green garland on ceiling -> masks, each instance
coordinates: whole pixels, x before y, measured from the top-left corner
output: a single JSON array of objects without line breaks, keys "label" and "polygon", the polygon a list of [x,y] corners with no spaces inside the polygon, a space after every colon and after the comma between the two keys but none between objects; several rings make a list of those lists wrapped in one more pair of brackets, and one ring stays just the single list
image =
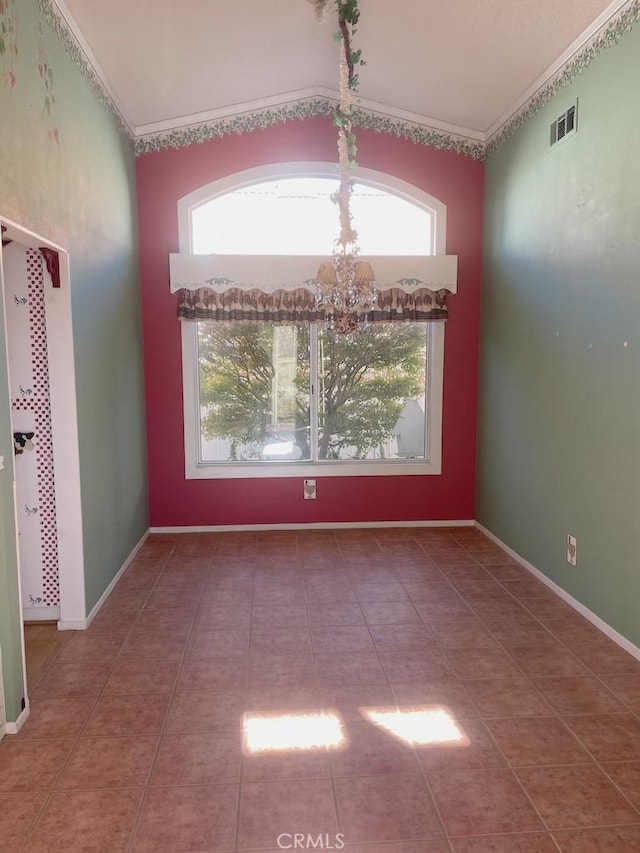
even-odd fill
[{"label": "green garland on ceiling", "polygon": [[[555,75],[544,83],[539,92],[514,113],[490,140],[485,142],[434,129],[420,122],[412,122],[359,106],[354,106],[353,117],[355,126],[410,141],[415,144],[456,153],[482,161],[515,133],[557,93],[572,83],[603,53],[616,44],[631,30],[640,23],[640,0],[629,0],[611,18],[598,34],[581,48]],[[217,119],[139,136],[134,140],[136,155],[184,147],[231,135],[240,135],[296,120],[335,115],[334,102],[328,98],[312,97],[274,106],[230,115]],[[131,141],[134,137],[119,109],[54,0],[36,0],[44,18],[60,39],[73,64],[90,84],[99,102],[110,111],[120,132]],[[330,9],[339,11],[339,0],[309,0],[319,17],[324,17]],[[352,12],[358,12],[358,3],[350,0]]]},{"label": "green garland on ceiling", "polygon": [[[341,43],[342,56],[346,70],[346,78],[341,79],[341,97],[334,116],[334,125],[343,133],[351,168],[355,168],[357,151],[355,135],[352,128],[353,120],[351,109],[352,97],[357,91],[359,84],[359,77],[356,70],[358,66],[365,65],[361,49],[353,49],[353,38],[356,33],[360,15],[358,0],[312,0],[318,19],[325,17],[333,5],[337,13],[338,29],[334,36],[335,41]],[[348,97],[345,96],[348,88]]]}]

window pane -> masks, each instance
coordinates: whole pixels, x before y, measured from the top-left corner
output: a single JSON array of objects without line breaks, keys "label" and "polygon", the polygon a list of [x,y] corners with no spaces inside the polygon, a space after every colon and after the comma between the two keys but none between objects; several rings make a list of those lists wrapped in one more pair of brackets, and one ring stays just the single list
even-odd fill
[{"label": "window pane", "polygon": [[[332,198],[339,186],[338,180],[330,178],[283,178],[236,189],[199,206],[191,212],[193,253],[286,255],[290,254],[331,255],[339,227],[338,209]],[[360,255],[431,255],[432,213],[425,208],[384,190],[355,181],[352,200],[352,213],[358,230]]]},{"label": "window pane", "polygon": [[309,327],[236,324],[212,322],[198,322],[198,359],[201,453],[201,462],[310,460],[309,433]]},{"label": "window pane", "polygon": [[426,360],[427,326],[423,324],[377,324],[365,333],[340,335],[323,329],[319,331],[319,420],[318,459],[323,460],[355,460],[425,458]]}]

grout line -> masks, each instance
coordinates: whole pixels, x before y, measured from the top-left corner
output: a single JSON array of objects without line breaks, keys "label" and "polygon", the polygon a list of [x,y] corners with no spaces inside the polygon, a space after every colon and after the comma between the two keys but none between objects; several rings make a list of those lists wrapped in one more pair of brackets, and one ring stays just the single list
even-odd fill
[{"label": "grout line", "polygon": [[[504,753],[489,727],[485,725],[481,717],[481,722],[487,731],[497,750],[506,763],[506,767],[509,771],[540,821],[545,830],[550,834],[551,830],[547,823],[542,816],[533,799],[529,794],[517,773],[515,768],[511,764]],[[553,839],[554,844],[557,842]]]},{"label": "grout line", "polygon": [[[254,570],[252,574],[251,601],[251,609],[249,625],[249,637],[247,667],[245,685],[245,694],[249,704],[250,689],[249,685],[251,678],[251,661],[252,645],[254,625],[254,613],[256,604],[255,599],[255,583],[257,568],[258,552],[256,552],[254,564]],[[236,816],[234,832],[234,851],[238,849],[239,843],[241,808],[241,803],[244,779],[244,754],[242,748],[242,741],[243,733],[241,729],[240,736],[240,741],[241,745],[240,750],[240,770],[239,775],[236,808]]]},{"label": "grout line", "polygon": [[[157,742],[144,785],[141,790],[141,794],[129,835],[126,851],[132,851],[142,815],[143,810],[147,800],[149,791],[149,785],[159,754],[167,722],[173,703],[177,686],[197,611],[196,605],[177,669],[172,691],[170,693],[162,722],[157,737]],[[175,551],[175,543],[167,554],[161,570],[151,591],[140,611],[142,613],[151,597],[152,592],[156,590],[162,576],[166,570],[169,562]],[[132,632],[138,620],[139,616],[131,630]],[[153,611],[147,609],[147,613]]]},{"label": "grout line", "polygon": [[[566,729],[585,751],[587,756],[591,759],[591,763],[564,765],[525,765],[528,767],[539,767],[547,769],[552,767],[563,766],[574,767],[595,766],[602,772],[609,781],[613,782],[599,762],[578,736],[570,729],[561,715],[552,707],[555,717],[563,724]],[[566,644],[563,639],[558,637],[551,632],[540,618],[536,615],[535,610],[530,610],[524,602],[530,599],[518,599],[510,588],[504,585],[501,579],[495,578],[496,582],[511,595],[512,599],[516,601],[520,604],[527,610],[529,615],[550,634],[559,645],[563,647],[572,654],[576,661],[582,663],[578,657]],[[560,845],[552,834],[552,830],[544,820],[527,791],[516,772],[516,768],[511,765],[495,740],[493,733],[488,726],[486,726],[490,735],[503,756],[512,770],[517,781],[544,825],[550,834],[554,844],[560,849]],[[585,674],[573,676],[553,674],[546,674],[530,675],[525,672],[525,676],[539,693],[545,698],[535,683],[534,678],[550,678],[555,677],[564,678],[593,676],[605,689],[609,690],[596,673],[593,673],[585,664]],[[640,810],[635,808],[631,802],[616,784],[616,788],[633,809],[640,815]],[[497,640],[501,647],[517,665],[517,660],[509,653],[509,649],[496,637]],[[538,645],[535,643],[521,644],[527,647]],[[533,578],[526,578],[527,581],[531,580],[535,583],[541,583]],[[584,829],[593,829],[597,827],[591,826]],[[485,626],[492,634],[490,626]],[[589,625],[588,620],[584,619],[585,623]],[[535,597],[530,600],[535,602]],[[479,617],[483,623],[484,625],[484,620]]]},{"label": "grout line", "polygon": [[[605,777],[614,787],[636,813],[640,818],[640,808],[636,807],[620,786],[609,775],[601,763],[589,749],[580,736],[573,732],[569,728],[564,719],[560,718],[563,723],[571,732],[575,738],[591,757],[595,765]],[[628,762],[619,762],[623,764]],[[617,762],[609,762],[613,764]]]},{"label": "grout line", "polygon": [[[51,787],[45,798],[36,818],[33,823],[24,842],[24,850],[33,836],[42,816],[49,805],[56,791],[57,784],[79,744],[88,723],[100,699],[103,695],[104,689],[112,674],[125,643],[132,631],[143,608],[139,608],[138,614],[121,643],[119,652],[114,659],[107,677],[103,685],[94,698],[90,710],[75,736],[74,743],[66,758],[62,763],[52,782]],[[46,698],[90,698],[84,696],[80,697],[66,696],[52,696]],[[68,644],[74,635],[72,634],[61,644],[61,648]],[[95,661],[81,661],[77,663],[92,665]],[[96,632],[96,636],[101,635]]]},{"label": "grout line", "polygon": [[[366,583],[366,576],[367,568],[371,569],[372,575],[372,583],[378,583],[378,574],[380,574],[380,583],[395,582],[399,583],[408,596],[408,600],[416,610],[416,603],[407,590],[407,587],[411,588],[411,584],[419,582],[419,573],[422,568],[428,569],[429,578],[433,578],[437,589],[443,579],[447,585],[454,594],[450,600],[461,601],[468,607],[470,612],[492,639],[497,642],[497,646],[514,664],[517,668],[521,669],[515,656],[510,653],[509,648],[516,648],[520,646],[506,646],[493,631],[491,625],[492,621],[491,617],[480,615],[474,605],[483,600],[501,602],[508,600],[517,602],[527,614],[527,618],[530,618],[548,634],[558,646],[569,652],[576,661],[582,662],[575,652],[569,647],[565,639],[555,634],[535,612],[536,597],[530,599],[517,597],[507,581],[517,580],[517,578],[501,577],[490,576],[486,569],[485,564],[481,564],[476,558],[476,554],[486,553],[490,550],[493,550],[493,546],[485,551],[467,551],[467,544],[487,541],[483,535],[472,536],[470,531],[457,531],[447,532],[446,537],[441,538],[445,548],[450,551],[455,544],[455,550],[460,550],[461,554],[465,554],[465,559],[471,558],[472,562],[467,566],[475,572],[477,566],[488,575],[486,579],[479,579],[476,574],[468,580],[472,583],[477,582],[481,584],[493,584],[507,592],[510,598],[506,599],[501,598],[491,599],[491,597],[483,598],[474,597],[474,589],[481,594],[483,587],[477,587],[471,586],[467,587],[468,593],[472,595],[471,599],[465,598],[464,590],[459,590],[455,583],[465,584],[464,575],[464,566],[454,571],[455,576],[453,582],[446,569],[449,564],[442,564],[438,562],[437,553],[437,548],[433,548],[430,555],[429,550],[429,542],[418,538],[414,539],[412,534],[420,529],[416,528],[416,531],[409,532],[406,539],[401,537],[385,539],[381,538],[382,544],[374,536],[361,539],[350,540],[346,538],[341,540],[341,536],[331,537],[331,542],[336,544],[338,553],[342,555],[342,566],[344,570],[340,576],[346,579],[352,589],[356,590],[356,583]],[[504,767],[495,769],[507,770],[515,778],[534,811],[541,821],[543,829],[531,831],[541,833],[545,832],[551,839],[554,845],[560,850],[560,846],[551,833],[558,830],[551,830],[543,819],[516,772],[524,768],[532,768],[547,769],[557,767],[575,767],[596,766],[603,775],[609,785],[613,786],[639,816],[640,810],[636,808],[605,770],[602,765],[585,746],[581,738],[572,731],[565,718],[589,716],[601,716],[605,717],[623,713],[629,713],[637,720],[639,715],[630,705],[619,697],[603,680],[603,676],[593,672],[587,664],[583,664],[584,668],[584,673],[568,675],[555,673],[540,673],[531,675],[522,669],[522,676],[541,697],[545,698],[542,692],[535,683],[535,679],[542,679],[559,678],[564,679],[589,677],[594,679],[603,690],[620,702],[623,710],[607,713],[567,714],[561,715],[549,702],[550,715],[561,722],[565,729],[586,752],[585,759],[588,759],[582,764],[561,764],[547,765],[531,764],[515,766],[506,759],[506,755],[500,747],[489,725],[493,719],[503,719],[499,717],[485,718],[482,714],[479,706],[466,689],[464,679],[460,677],[451,666],[451,674],[447,676],[445,680],[457,685],[462,689],[473,707],[477,709],[477,719],[483,730],[487,732],[488,736],[498,753],[505,762]],[[157,764],[163,737],[166,732],[166,728],[169,716],[174,706],[178,682],[187,657],[190,643],[194,636],[199,614],[203,612],[203,604],[205,597],[215,586],[210,583],[216,576],[216,569],[222,563],[225,567],[224,579],[233,576],[228,572],[238,560],[238,556],[232,551],[225,553],[219,550],[221,538],[210,540],[215,543],[212,551],[209,563],[202,566],[202,570],[197,572],[199,577],[204,577],[189,625],[186,638],[173,682],[173,686],[169,692],[169,699],[160,730],[154,755],[149,768],[146,781],[141,791],[141,795],[136,812],[135,818],[132,824],[131,832],[127,848],[128,852],[132,850],[136,840],[136,836],[139,830],[141,817],[149,794],[151,777]],[[179,539],[175,537],[164,536],[159,539],[147,541],[163,541],[171,544],[162,561],[162,565],[151,586],[148,590],[143,605],[136,611],[137,615],[124,636],[116,635],[120,641],[119,651],[111,665],[109,674],[104,684],[98,693],[84,722],[80,727],[68,756],[62,763],[46,796],[41,807],[35,816],[24,844],[26,846],[40,822],[43,813],[49,804],[54,794],[58,792],[54,789],[60,778],[84,734],[95,708],[101,699],[112,694],[105,694],[105,689],[116,667],[121,660],[129,660],[121,657],[125,645],[139,624],[142,614],[154,614],[154,608],[147,609],[147,605],[151,598],[154,591],[158,589],[163,577],[169,577],[170,573],[175,567],[169,565],[173,559],[183,557],[188,560],[193,560],[195,569],[199,557],[204,558],[197,547],[192,554],[189,550],[184,554],[176,554],[175,549]],[[305,592],[305,600],[304,604],[306,621],[306,629],[311,641],[311,654],[315,675],[315,691],[321,700],[324,708],[324,698],[323,687],[320,683],[316,654],[327,654],[316,649],[313,642],[312,627],[309,609],[314,603],[308,601],[306,593],[305,580],[314,575],[314,567],[305,567],[304,555],[300,550],[300,541],[305,533],[301,532],[295,534],[293,542],[281,543],[283,557],[287,556],[285,552],[295,551],[295,559],[290,567],[288,558],[286,562],[287,568],[280,570],[277,565],[278,561],[278,554],[269,554],[263,565],[263,579],[268,582],[273,579],[278,584],[286,584],[292,578],[300,581]],[[257,574],[260,564],[260,558],[259,543],[256,535],[255,542],[255,550],[250,553],[243,553],[240,558],[243,568],[243,576],[247,567],[251,566],[252,570],[251,577],[252,590],[251,597],[251,609],[249,627],[249,643],[247,669],[245,676],[245,687],[248,697],[249,691],[250,671],[249,667],[251,656],[253,652],[253,639],[255,608],[256,607],[255,590]],[[373,638],[372,629],[377,623],[369,624],[364,615],[363,603],[356,593],[357,606],[364,620],[360,625],[366,627],[379,663],[385,678],[384,685],[386,689],[390,691],[394,701],[398,707],[398,698],[382,661],[381,654],[385,651],[398,652],[402,653],[404,649],[378,649]],[[407,628],[412,625],[425,627],[430,638],[445,660],[449,661],[448,653],[455,652],[458,648],[449,648],[441,646],[437,641],[438,632],[432,630],[433,622],[440,624],[447,621],[453,623],[460,622],[459,617],[453,616],[449,619],[445,620],[424,616],[418,611],[420,618],[420,623],[392,623],[398,625],[406,624]],[[416,559],[420,561],[425,560],[425,562],[411,565],[411,560],[407,558],[407,565],[397,565],[394,561],[394,547],[398,542],[416,544],[419,546],[420,553],[415,555]],[[453,842],[447,835],[442,817],[431,788],[426,771],[418,759],[416,749],[413,745],[411,748],[418,767],[419,772],[425,783],[444,833],[444,837],[451,850]],[[241,754],[237,786],[235,837],[234,849],[237,849],[239,841],[240,819],[240,809],[241,793],[243,781],[244,758]],[[342,827],[341,813],[338,806],[337,785],[337,780],[330,757],[327,750],[325,750],[326,758],[328,765],[333,795],[334,807],[339,827]],[[374,564],[372,567],[366,556],[354,563],[350,558],[350,547],[345,547],[351,540],[355,546],[365,546],[359,550],[361,554],[367,552],[371,553]],[[116,734],[95,736],[100,738],[145,737],[144,732],[137,735],[126,735]],[[56,652],[47,666],[45,672],[61,654],[62,648],[71,640],[71,636]],[[180,785],[170,784],[157,787],[180,788],[188,788],[196,786],[202,783],[194,782],[192,786],[190,783]],[[102,791],[111,790],[141,790],[137,787],[132,786],[127,788],[103,789],[81,789],[84,790],[98,790]],[[480,680],[504,679],[509,677],[498,675],[490,675]],[[431,612],[437,612],[440,602],[436,594]],[[427,680],[419,676],[407,679],[411,682],[417,684]],[[516,835],[520,833],[484,833],[488,836],[497,835],[503,836]],[[429,585],[431,581],[427,579],[425,593],[425,600],[429,602]],[[539,644],[535,642],[522,643],[522,647],[535,647]],[[407,575],[412,572],[415,576],[409,580],[403,579],[403,570]],[[271,626],[275,630],[286,631],[286,624],[278,626]],[[320,607],[331,606],[332,602],[316,602]],[[589,831],[606,827],[591,826],[581,828]],[[75,663],[92,665],[92,661],[73,661],[69,663]],[[616,826],[637,826],[637,822],[618,824]],[[358,651],[346,651],[339,654],[351,655],[358,654]],[[614,762],[620,764],[630,763],[636,759],[631,759]],[[372,776],[375,778],[377,774],[360,774],[360,777]],[[380,604],[394,603],[394,599],[390,601],[379,601]],[[283,607],[283,611],[292,605],[273,605]],[[181,591],[189,588],[180,586],[175,588]],[[103,636],[103,632],[96,632],[93,636]],[[336,689],[352,685],[335,685]],[[225,688],[213,688],[214,692],[219,692]],[[356,723],[349,723],[349,727],[360,724],[361,720]],[[507,715],[505,719],[517,719],[519,718]],[[223,782],[213,784],[229,785],[233,783]],[[369,686],[354,684],[355,688]],[[540,582],[527,577],[526,579],[536,583]],[[277,779],[266,779],[265,782],[271,782]],[[358,552],[358,547],[354,547],[354,553]],[[111,636],[108,632],[104,632],[104,636]],[[322,543],[318,543],[318,547],[325,543],[324,538]],[[160,608],[157,612],[162,613],[164,609]],[[511,618],[516,621],[515,617],[507,617],[507,621]],[[323,623],[321,624],[326,627],[339,627],[337,626],[327,626]],[[384,774],[387,775],[408,775],[404,774]],[[409,555],[412,549],[408,548],[407,552]],[[432,577],[436,571],[439,576]],[[286,654],[281,652],[274,652],[274,654]],[[541,721],[549,717],[540,717]],[[309,778],[327,778],[314,776]],[[407,649],[408,652],[419,650]],[[588,620],[582,617],[587,625]],[[462,771],[472,768],[461,768]],[[64,793],[75,793],[70,790]],[[516,591],[523,587],[515,587]],[[334,685],[324,685],[330,688]],[[294,685],[293,690],[299,689]],[[382,573],[386,579],[382,580]],[[607,825],[607,829],[614,828]],[[488,624],[484,619],[489,619]],[[264,689],[270,689],[266,685]],[[72,697],[59,697],[63,698],[74,698]],[[379,682],[381,688],[383,683]],[[222,537],[226,534],[219,534]],[[460,648],[467,648],[466,645]],[[479,651],[486,651],[484,648]],[[37,741],[38,737],[32,740]],[[195,542],[199,542],[196,537]],[[370,546],[374,544],[374,549]],[[279,779],[277,781],[287,781]],[[577,617],[581,616],[578,612]],[[181,544],[185,541],[182,539]]]},{"label": "grout line", "polygon": [[449,835],[444,819],[425,770],[422,764],[419,760],[416,751],[415,746],[412,747],[414,753],[419,772],[423,780],[437,816],[438,821],[442,831],[444,839],[452,852],[453,850],[453,841]]}]

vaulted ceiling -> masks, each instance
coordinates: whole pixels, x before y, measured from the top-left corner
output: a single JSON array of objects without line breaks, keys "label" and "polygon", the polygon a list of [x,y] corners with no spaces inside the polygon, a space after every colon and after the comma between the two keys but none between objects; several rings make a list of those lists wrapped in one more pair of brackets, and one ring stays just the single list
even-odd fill
[{"label": "vaulted ceiling", "polygon": [[[329,96],[337,91],[338,46],[334,41],[336,14],[318,22],[311,0],[69,0],[56,0],[131,130],[137,135],[186,126],[199,121],[315,95]],[[622,0],[441,0],[360,0],[361,18],[354,46],[361,47],[367,65],[361,69],[360,96],[364,107],[430,127],[481,140],[488,139],[545,80],[625,4]]]}]

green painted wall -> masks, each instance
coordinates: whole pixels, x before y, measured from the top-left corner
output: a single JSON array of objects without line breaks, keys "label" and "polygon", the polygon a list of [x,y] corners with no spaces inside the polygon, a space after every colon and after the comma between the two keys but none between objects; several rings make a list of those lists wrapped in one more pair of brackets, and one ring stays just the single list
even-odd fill
[{"label": "green painted wall", "polygon": [[[123,137],[58,38],[42,17],[36,0],[20,0],[9,5],[17,17],[18,56],[12,60],[16,86],[10,87],[8,52],[0,58],[0,214],[65,247],[70,254],[79,433],[87,608],[91,609],[148,526],[141,341],[137,251],[134,156],[131,143]],[[9,471],[0,474],[0,634],[5,660],[8,719],[15,719],[22,694],[17,676],[19,636],[11,489]],[[4,343],[0,341],[0,453],[11,454]],[[53,72],[52,86],[47,93],[37,66],[45,61]],[[44,100],[53,93],[56,99],[49,114]]]},{"label": "green painted wall", "polygon": [[[640,545],[637,534],[640,503],[640,156],[640,25],[602,55],[570,86],[564,89],[488,159],[486,173],[485,237],[477,510],[478,521],[634,643],[640,646]],[[578,133],[549,151],[549,125],[577,96],[579,100]],[[578,567],[566,564],[566,534],[578,536]]]},{"label": "green painted wall", "polygon": [[[21,615],[18,603],[18,582],[16,568],[16,547],[13,482],[13,457],[10,414],[8,402],[9,397],[5,353],[5,343],[3,339],[0,354],[0,455],[4,455],[5,467],[0,473],[0,644],[3,660],[3,672],[7,717],[11,722],[16,719],[21,709],[20,703],[23,696],[23,679],[21,633],[20,627]],[[4,314],[2,301],[0,298],[0,330],[4,328]]]}]

